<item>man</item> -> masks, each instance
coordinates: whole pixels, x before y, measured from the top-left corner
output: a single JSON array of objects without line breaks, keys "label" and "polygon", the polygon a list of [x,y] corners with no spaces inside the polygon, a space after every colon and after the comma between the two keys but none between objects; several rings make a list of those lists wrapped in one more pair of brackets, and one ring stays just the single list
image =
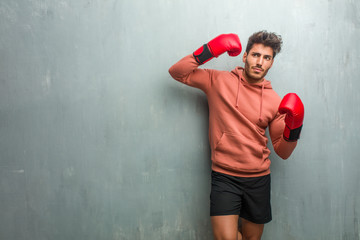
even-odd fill
[{"label": "man", "polygon": [[[212,171],[212,182],[210,200],[210,214],[215,239],[242,239],[247,240],[260,239],[263,232],[264,224],[272,220],[270,201],[270,151],[267,147],[268,140],[265,134],[266,128],[269,127],[269,132],[275,152],[283,159],[287,159],[296,147],[302,126],[304,113],[304,107],[299,97],[293,93],[287,94],[282,100],[272,88],[270,81],[264,78],[274,62],[275,55],[281,51],[282,40],[280,36],[266,31],[260,31],[250,36],[243,58],[244,68],[236,67],[232,72],[197,68],[201,65],[225,52],[232,56],[240,55],[242,48],[239,37],[235,34],[222,34],[201,47],[192,54],[185,57],[171,67],[168,72],[174,79],[190,86],[201,89],[207,96],[209,108],[209,140],[211,149]],[[239,215],[241,219],[241,234],[238,230]]]}]

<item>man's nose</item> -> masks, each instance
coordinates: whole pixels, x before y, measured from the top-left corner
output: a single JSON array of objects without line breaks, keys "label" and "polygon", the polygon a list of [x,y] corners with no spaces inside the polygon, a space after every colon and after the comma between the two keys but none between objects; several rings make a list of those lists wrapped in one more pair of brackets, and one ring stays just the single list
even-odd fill
[{"label": "man's nose", "polygon": [[260,66],[264,65],[263,64],[263,62],[264,60],[262,56],[258,58],[257,57],[257,61],[256,64]]}]

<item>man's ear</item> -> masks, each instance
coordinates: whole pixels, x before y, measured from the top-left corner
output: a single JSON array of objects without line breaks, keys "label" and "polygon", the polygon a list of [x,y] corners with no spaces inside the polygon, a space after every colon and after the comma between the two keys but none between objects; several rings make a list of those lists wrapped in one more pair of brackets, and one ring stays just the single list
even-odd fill
[{"label": "man's ear", "polygon": [[247,55],[247,52],[244,52],[243,57],[243,63],[245,63]]}]

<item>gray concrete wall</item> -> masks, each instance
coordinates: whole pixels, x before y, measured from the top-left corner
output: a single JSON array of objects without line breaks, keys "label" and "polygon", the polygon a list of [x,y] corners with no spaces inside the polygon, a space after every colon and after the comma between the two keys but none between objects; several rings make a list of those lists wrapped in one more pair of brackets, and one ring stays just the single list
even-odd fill
[{"label": "gray concrete wall", "polygon": [[[331,240],[360,238],[359,134],[360,102],[359,64],[360,56],[360,2],[352,0],[236,1],[104,0],[1,0],[0,6],[0,239],[9,240],[78,239],[212,239],[209,216],[210,160],[208,141],[207,101],[203,93],[174,81],[167,72],[171,65],[217,35],[232,32],[237,33],[245,46],[249,35],[256,31],[265,29],[282,34],[284,42],[283,52],[278,56],[268,76],[279,95],[283,96],[288,92],[297,92],[303,100],[306,112],[302,138],[291,158],[285,162],[272,153],[272,191],[273,221],[266,225],[263,239],[293,240]],[[225,54],[207,64],[207,68],[230,70],[241,64],[241,56],[232,59]]]}]

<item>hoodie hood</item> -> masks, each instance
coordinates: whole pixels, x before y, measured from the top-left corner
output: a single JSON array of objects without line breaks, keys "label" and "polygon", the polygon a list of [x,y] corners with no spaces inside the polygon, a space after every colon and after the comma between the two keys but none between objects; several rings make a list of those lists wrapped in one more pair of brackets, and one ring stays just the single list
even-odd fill
[{"label": "hoodie hood", "polygon": [[262,82],[254,83],[250,83],[244,78],[243,74],[244,68],[240,67],[236,67],[235,69],[231,71],[232,73],[238,77],[238,87],[236,101],[235,105],[237,109],[238,108],[239,96],[240,84],[250,87],[259,88],[261,89],[261,93],[259,97],[261,98],[260,102],[259,111],[259,121],[261,122],[263,121],[262,117],[263,99],[263,95],[264,89],[272,89],[271,82],[267,80],[264,78]]}]

